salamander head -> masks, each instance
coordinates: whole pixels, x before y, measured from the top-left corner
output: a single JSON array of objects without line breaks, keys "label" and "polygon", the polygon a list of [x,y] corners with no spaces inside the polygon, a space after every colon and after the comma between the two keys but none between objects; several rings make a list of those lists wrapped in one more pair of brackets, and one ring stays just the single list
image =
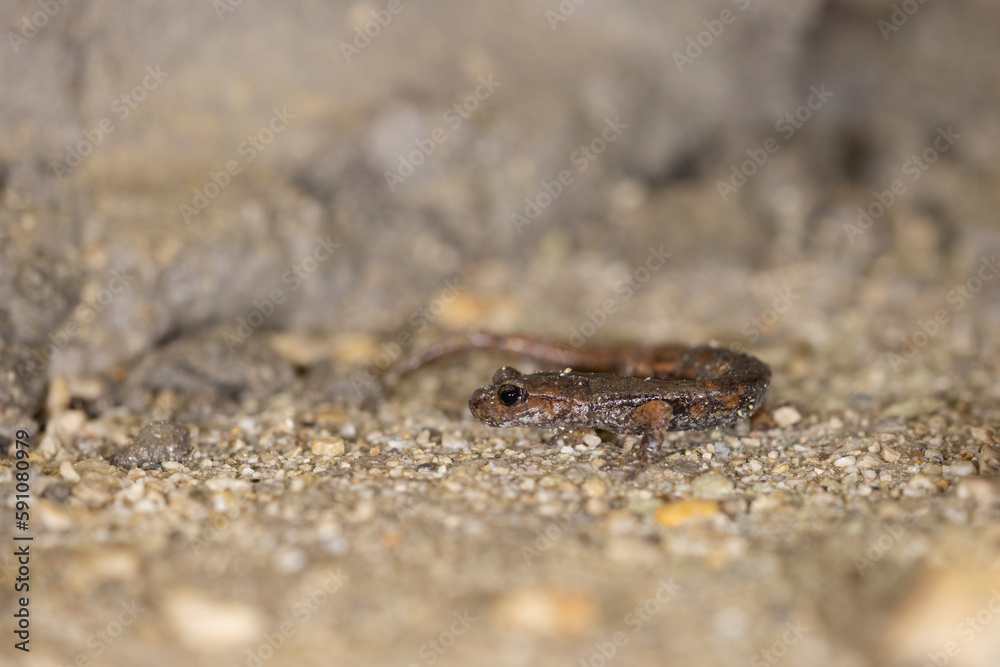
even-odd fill
[{"label": "salamander head", "polygon": [[477,420],[493,427],[510,427],[514,426],[541,427],[584,425],[587,420],[587,403],[574,399],[570,381],[554,373],[538,373],[524,375],[512,367],[502,367],[494,375],[491,383],[476,390],[469,399],[469,409]]}]

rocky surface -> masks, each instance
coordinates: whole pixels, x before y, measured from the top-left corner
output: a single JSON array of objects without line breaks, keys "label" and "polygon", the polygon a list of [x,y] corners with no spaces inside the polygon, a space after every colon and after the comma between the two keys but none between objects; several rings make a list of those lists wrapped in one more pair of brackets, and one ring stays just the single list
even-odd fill
[{"label": "rocky surface", "polygon": [[[201,3],[61,4],[39,29],[24,28],[44,2],[4,3],[0,153],[0,447],[0,540],[12,544],[19,429],[31,442],[31,654],[0,644],[0,662],[20,665],[328,665],[458,665],[587,664],[993,666],[1000,651],[1000,439],[998,252],[997,8],[975,0],[940,5],[869,0],[646,3],[408,3],[366,43],[358,36],[390,3]],[[632,479],[624,468],[636,439],[599,432],[565,436],[549,448],[549,431],[489,429],[471,419],[467,396],[511,358],[486,352],[439,361],[386,390],[378,380],[388,366],[453,330],[515,331],[582,342],[712,342],[748,350],[772,365],[768,405],[751,421],[718,431],[671,434],[657,463]],[[17,564],[7,546],[0,549],[0,607],[14,609]],[[651,253],[670,258],[656,271],[640,272]],[[166,444],[146,439],[169,422]]]}]

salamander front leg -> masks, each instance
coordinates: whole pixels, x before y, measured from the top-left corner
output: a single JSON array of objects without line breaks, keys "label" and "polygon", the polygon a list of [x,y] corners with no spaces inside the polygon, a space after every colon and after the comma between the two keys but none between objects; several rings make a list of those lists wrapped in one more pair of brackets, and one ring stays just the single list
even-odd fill
[{"label": "salamander front leg", "polygon": [[634,415],[637,422],[644,425],[644,428],[638,460],[642,468],[646,467],[652,460],[652,458],[659,450],[669,426],[673,411],[670,404],[662,400],[656,400],[645,403],[634,410]]}]

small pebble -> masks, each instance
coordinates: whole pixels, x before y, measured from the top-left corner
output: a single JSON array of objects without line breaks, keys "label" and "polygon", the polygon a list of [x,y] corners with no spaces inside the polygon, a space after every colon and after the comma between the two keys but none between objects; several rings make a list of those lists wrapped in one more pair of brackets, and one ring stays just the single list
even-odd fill
[{"label": "small pebble", "polygon": [[601,440],[599,436],[593,433],[586,433],[582,439],[583,443],[590,447],[595,447],[601,444]]},{"label": "small pebble", "polygon": [[848,455],[839,458],[834,462],[834,466],[841,468],[846,468],[855,465],[857,461],[855,456]]},{"label": "small pebble", "polygon": [[1000,473],[1000,452],[997,447],[990,445],[984,445],[980,448],[978,468],[980,475],[995,475]]},{"label": "small pebble", "polygon": [[82,479],[73,466],[69,461],[63,461],[60,465],[59,470],[60,476],[66,481],[72,484],[78,482]]},{"label": "small pebble", "polygon": [[714,498],[726,495],[732,492],[735,485],[733,481],[723,475],[715,473],[708,473],[694,478],[691,483],[691,490],[693,494],[704,497]]},{"label": "small pebble", "polygon": [[112,464],[124,468],[135,468],[150,464],[158,464],[166,460],[178,460],[188,455],[191,451],[190,436],[187,428],[174,422],[166,421],[155,421],[142,428],[135,437],[132,444],[122,449],[110,453],[107,458]]},{"label": "small pebble", "polygon": [[969,427],[969,434],[977,441],[983,443],[990,443],[990,434],[988,430],[982,427]]},{"label": "small pebble", "polygon": [[956,492],[957,497],[964,501],[971,501],[983,508],[1000,507],[1000,479],[994,478],[969,478],[959,482]]},{"label": "small pebble", "polygon": [[783,406],[774,410],[772,414],[773,421],[780,427],[784,428],[798,423],[802,418],[800,413],[792,406]]},{"label": "small pebble", "polygon": [[598,617],[596,602],[591,594],[575,591],[535,587],[506,592],[496,602],[492,610],[500,624],[532,635],[548,637],[571,636],[581,636],[591,629]]},{"label": "small pebble", "polygon": [[325,438],[317,438],[312,441],[311,446],[312,453],[318,456],[336,457],[345,455],[345,442],[343,438],[339,437],[327,437]]},{"label": "small pebble", "polygon": [[857,465],[859,469],[870,469],[879,467],[880,461],[876,457],[871,454],[866,454],[858,461]]},{"label": "small pebble", "polygon": [[467,441],[462,438],[446,433],[442,437],[442,445],[445,449],[454,450],[461,450],[466,449],[468,445]]},{"label": "small pebble", "polygon": [[900,454],[896,450],[889,446],[884,446],[881,453],[884,460],[889,463],[893,463],[897,462],[900,458]]},{"label": "small pebble", "polygon": [[960,460],[947,467],[946,472],[952,475],[960,477],[966,477],[975,474],[975,465],[970,461]]},{"label": "small pebble", "polygon": [[233,650],[242,649],[252,641],[259,640],[259,636],[265,629],[265,617],[257,607],[247,603],[224,601],[210,597],[199,591],[183,590],[171,592],[164,602],[163,611],[182,643],[195,650]]},{"label": "small pebble", "polygon": [[708,519],[712,519],[721,514],[718,503],[705,500],[684,500],[665,503],[655,513],[656,520],[662,525],[668,527],[675,527],[696,521],[702,521]]}]

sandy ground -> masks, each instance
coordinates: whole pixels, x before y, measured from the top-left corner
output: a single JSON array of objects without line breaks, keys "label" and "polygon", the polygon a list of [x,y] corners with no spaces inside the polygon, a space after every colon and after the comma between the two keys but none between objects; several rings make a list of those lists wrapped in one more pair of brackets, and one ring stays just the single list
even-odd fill
[{"label": "sandy ground", "polygon": [[[924,3],[886,33],[896,5],[880,0],[577,3],[554,28],[538,2],[408,4],[357,54],[342,51],[382,8],[380,3],[223,3],[231,12],[188,0],[167,5],[67,4],[26,37],[35,2],[5,4],[0,24],[25,40],[3,43],[0,151],[0,528],[0,664],[30,667],[166,665],[583,665],[994,667],[1000,666],[1000,226],[997,15],[991,2]],[[549,447],[549,431],[489,428],[472,419],[465,402],[504,363],[531,370],[532,363],[485,351],[438,361],[387,390],[376,378],[384,367],[454,331],[515,332],[588,344],[682,342],[743,348],[772,366],[767,404],[752,420],[715,431],[673,433],[650,468],[630,477],[632,438],[601,432],[566,435]],[[68,174],[60,166],[107,118],[112,126]],[[27,529],[18,526],[18,464],[30,465]],[[15,648],[20,598],[29,597],[30,654]],[[429,141],[436,147],[401,183],[386,178]],[[15,550],[28,544],[27,576]]]}]

